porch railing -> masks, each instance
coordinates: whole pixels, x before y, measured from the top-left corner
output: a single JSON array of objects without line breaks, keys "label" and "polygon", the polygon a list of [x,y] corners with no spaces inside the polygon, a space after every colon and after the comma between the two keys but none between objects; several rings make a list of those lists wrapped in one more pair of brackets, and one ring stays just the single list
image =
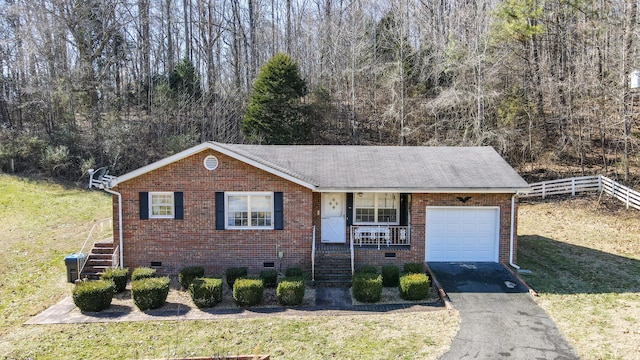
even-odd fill
[{"label": "porch railing", "polygon": [[351,227],[351,242],[356,246],[375,246],[379,249],[384,246],[406,246],[410,245],[410,226],[380,225],[355,225]]},{"label": "porch railing", "polygon": [[351,267],[352,277],[355,273],[355,256],[354,245],[353,236],[354,232],[353,225],[350,229],[351,238],[350,245],[350,255]]},{"label": "porch railing", "polygon": [[311,271],[312,281],[315,281],[315,267],[316,247],[316,229],[315,224],[312,228],[312,244],[311,265]]},{"label": "porch railing", "polygon": [[120,252],[119,246],[116,246],[112,255],[112,268],[116,268],[120,265],[119,262],[119,250]]}]

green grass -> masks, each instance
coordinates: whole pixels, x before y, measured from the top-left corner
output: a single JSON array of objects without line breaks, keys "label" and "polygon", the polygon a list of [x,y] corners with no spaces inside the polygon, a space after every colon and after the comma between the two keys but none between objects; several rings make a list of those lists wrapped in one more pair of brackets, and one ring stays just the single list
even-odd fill
[{"label": "green grass", "polygon": [[29,180],[0,174],[0,233],[2,237],[0,244],[0,330],[0,337],[11,331],[29,317],[53,304],[69,293],[71,288],[66,282],[64,256],[70,253],[79,251],[95,221],[110,216],[111,200],[101,192],[66,188],[58,184]]},{"label": "green grass", "polygon": [[405,359],[435,359],[446,351],[458,327],[459,317],[456,311],[440,311],[402,314],[383,314],[352,316],[263,317],[251,319],[221,319],[210,321],[162,321],[126,323],[102,323],[71,325],[22,325],[29,318],[71,294],[72,285],[67,283],[63,257],[80,249],[92,225],[97,221],[111,215],[111,199],[102,192],[76,189],[40,181],[33,181],[0,174],[0,230],[3,235],[0,245],[0,347],[0,358],[15,359],[83,359],[161,358],[195,356],[216,356],[263,353],[271,354],[271,359],[360,359],[364,358]]},{"label": "green grass", "polygon": [[534,273],[522,276],[539,294],[537,301],[550,315],[583,359],[619,359],[640,358],[640,328],[635,320],[640,318],[640,217],[637,210],[623,210],[618,204],[606,202],[599,204],[593,198],[521,206],[519,217],[519,242],[518,264]]},{"label": "green grass", "polygon": [[[29,336],[10,335],[8,340],[16,347],[4,355],[9,358],[62,358],[66,359],[91,358],[110,359],[133,358],[166,358],[173,357],[254,354],[258,353],[271,354],[272,359],[436,359],[448,346],[446,339],[454,333],[457,327],[456,316],[446,311],[409,314],[320,317],[316,316],[293,318],[267,317],[263,318],[205,321],[118,323],[75,325],[31,326]],[[433,331],[445,326],[450,327],[444,334]]]}]

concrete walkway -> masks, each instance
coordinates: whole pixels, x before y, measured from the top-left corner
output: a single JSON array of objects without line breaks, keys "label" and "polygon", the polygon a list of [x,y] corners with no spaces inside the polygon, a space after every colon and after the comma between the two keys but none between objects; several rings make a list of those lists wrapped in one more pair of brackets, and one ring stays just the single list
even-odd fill
[{"label": "concrete walkway", "polygon": [[170,303],[162,308],[143,312],[134,307],[113,305],[106,311],[91,313],[81,313],[74,303],[71,296],[65,298],[58,303],[30,319],[25,324],[29,325],[50,324],[67,324],[109,322],[164,321],[191,320],[207,320],[235,318],[251,318],[265,316],[289,316],[293,317],[306,316],[332,316],[362,314],[403,313],[429,311],[436,311],[444,309],[443,303],[439,301],[419,303],[386,304],[352,305],[350,289],[336,288],[317,288],[315,292],[315,305],[311,306],[285,307],[260,307],[242,308],[236,307],[199,309],[195,307],[174,303]]},{"label": "concrete walkway", "polygon": [[449,298],[453,307],[459,311],[461,318],[460,329],[454,338],[449,352],[442,356],[440,360],[479,359],[579,359],[545,311],[536,304],[525,286],[510,272],[500,264],[492,263],[430,263],[429,267]]}]

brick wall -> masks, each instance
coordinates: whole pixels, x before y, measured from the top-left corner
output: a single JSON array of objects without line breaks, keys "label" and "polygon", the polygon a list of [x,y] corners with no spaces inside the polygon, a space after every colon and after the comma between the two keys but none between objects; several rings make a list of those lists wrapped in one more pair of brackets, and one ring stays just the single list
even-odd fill
[{"label": "brick wall", "polygon": [[[122,194],[124,219],[124,265],[128,267],[150,266],[152,262],[161,262],[162,266],[158,267],[159,273],[176,274],[182,267],[195,265],[204,266],[208,274],[222,274],[226,268],[236,266],[248,266],[250,273],[256,274],[263,269],[264,262],[274,262],[277,269],[295,266],[310,268],[312,229],[312,194],[310,190],[212,150],[207,150],[120,184],[114,189]],[[215,193],[231,191],[264,191],[283,192],[284,214],[284,230],[215,230]],[[155,191],[184,192],[184,220],[158,219],[139,220],[139,195],[141,191]],[[206,170],[202,163],[207,155],[215,155],[219,161],[218,169],[212,171]],[[114,222],[117,235],[117,198],[114,197]],[[283,252],[282,261],[278,257],[278,252]]]},{"label": "brick wall", "polygon": [[[356,266],[365,264],[380,267],[384,265],[396,265],[401,268],[405,262],[423,262],[425,258],[425,245],[426,213],[426,206],[498,206],[500,211],[499,259],[503,263],[509,263],[511,194],[412,194],[411,201],[411,215],[410,219],[411,229],[411,246],[402,250],[388,250],[383,247],[379,250],[370,248],[362,249],[355,247]],[[460,202],[456,197],[466,197],[472,196],[466,203]],[[395,257],[386,257],[385,253],[395,253]],[[517,236],[514,242],[514,247],[517,248]],[[516,228],[513,234],[517,234]],[[514,253],[514,261],[516,260]]]},{"label": "brick wall", "polygon": [[[151,172],[122,183],[115,190],[122,194],[124,219],[124,263],[126,267],[150,266],[152,262],[161,262],[162,266],[158,267],[159,273],[176,274],[182,267],[195,265],[204,266],[208,274],[222,274],[226,268],[236,266],[248,266],[250,273],[256,274],[263,269],[264,262],[273,262],[277,269],[295,266],[310,270],[312,230],[316,224],[316,239],[320,244],[321,218],[321,198],[320,194],[212,150],[206,150]],[[500,206],[500,236],[499,261],[505,263],[509,260],[511,194],[412,194],[410,207],[411,247],[399,250],[355,249],[356,266],[365,264],[378,266],[389,264],[400,266],[407,262],[422,262],[425,258],[425,223],[427,206]],[[284,230],[215,230],[215,192],[260,191],[283,192],[284,210]],[[142,191],[181,191],[184,195],[184,220],[156,219],[140,220],[138,194]],[[219,161],[218,169],[212,171],[206,170],[202,163],[207,155],[215,155]],[[117,234],[117,197],[113,197],[114,233]],[[466,203],[459,202],[457,196],[472,196]],[[278,252],[284,252],[283,260],[278,259]],[[395,253],[395,257],[386,257],[384,253]]]},{"label": "brick wall", "polygon": [[[499,261],[503,263],[508,263],[509,259],[510,227],[511,199],[512,194],[414,194],[412,200],[411,206],[412,210],[411,221],[412,225],[412,243],[415,243],[413,239],[421,239],[422,252],[424,253],[425,236],[426,206],[495,206],[500,207]],[[460,202],[456,197],[466,197],[471,195],[471,198],[465,203]]]}]

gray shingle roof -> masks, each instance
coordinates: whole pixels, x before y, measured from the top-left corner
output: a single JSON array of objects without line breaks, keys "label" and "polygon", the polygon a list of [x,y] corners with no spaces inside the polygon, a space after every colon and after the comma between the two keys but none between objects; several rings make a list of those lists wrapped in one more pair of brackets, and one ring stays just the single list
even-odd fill
[{"label": "gray shingle roof", "polygon": [[410,191],[469,191],[475,189],[479,191],[514,191],[528,189],[528,185],[504,159],[492,147],[449,147],[377,146],[281,145],[247,145],[210,143],[270,168],[316,186],[318,190],[380,190],[384,189]]}]

